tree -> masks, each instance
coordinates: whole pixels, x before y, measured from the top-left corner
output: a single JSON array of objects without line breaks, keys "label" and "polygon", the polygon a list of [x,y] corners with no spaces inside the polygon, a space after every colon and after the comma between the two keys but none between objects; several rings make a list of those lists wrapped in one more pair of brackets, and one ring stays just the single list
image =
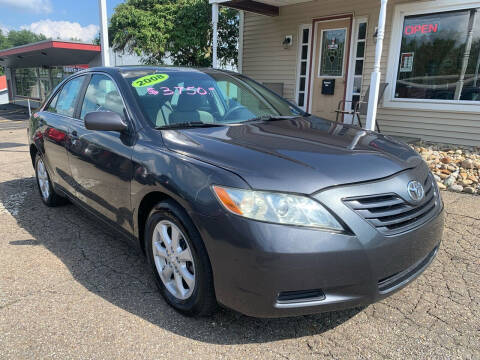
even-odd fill
[{"label": "tree", "polygon": [[[3,33],[1,29],[0,30],[0,49],[3,49],[8,48],[7,37],[3,35]],[[4,70],[2,66],[0,66],[0,76],[4,75]]]},{"label": "tree", "polygon": [[97,33],[97,34],[93,40],[92,39],[92,44],[95,45],[101,45],[100,33]]},{"label": "tree", "polygon": [[[159,64],[163,63],[167,57],[172,60],[175,65],[194,66],[212,66],[212,40],[211,9],[208,0],[180,0],[176,1],[164,0],[126,0],[126,2],[117,6],[111,19],[109,31],[111,45],[116,50],[121,50],[143,56],[146,63]],[[219,40],[218,55],[220,62],[224,64],[237,64],[238,13],[235,9],[221,8],[219,19]]]},{"label": "tree", "polygon": [[4,35],[1,29],[0,30],[0,49],[4,49],[9,47],[8,38],[8,37]]},{"label": "tree", "polygon": [[28,30],[18,30],[20,31],[11,30],[8,32],[7,39],[7,47],[13,47],[27,44],[44,40],[48,39],[45,35],[41,34],[36,34]]}]

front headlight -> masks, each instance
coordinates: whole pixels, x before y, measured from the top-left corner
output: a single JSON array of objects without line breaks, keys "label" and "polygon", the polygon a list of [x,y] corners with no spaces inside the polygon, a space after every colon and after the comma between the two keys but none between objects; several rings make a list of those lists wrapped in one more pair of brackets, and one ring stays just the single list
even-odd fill
[{"label": "front headlight", "polygon": [[214,185],[213,190],[221,204],[229,211],[237,215],[252,219],[275,223],[302,226],[316,227],[326,229],[331,229],[337,231],[344,231],[343,227],[321,204],[314,200],[304,196],[270,192],[248,190],[223,187]]}]

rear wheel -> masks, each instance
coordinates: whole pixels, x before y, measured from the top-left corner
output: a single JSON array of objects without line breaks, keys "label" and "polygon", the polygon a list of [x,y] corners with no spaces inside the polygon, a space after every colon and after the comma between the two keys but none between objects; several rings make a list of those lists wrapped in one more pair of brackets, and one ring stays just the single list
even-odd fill
[{"label": "rear wheel", "polygon": [[66,199],[57,194],[53,188],[47,169],[43,160],[41,156],[38,153],[35,158],[35,169],[36,177],[40,195],[42,200],[47,206],[52,207],[63,205],[67,203]]},{"label": "rear wheel", "polygon": [[205,248],[198,232],[189,218],[181,208],[173,202],[165,201],[158,204],[150,214],[145,228],[145,247],[149,263],[155,277],[157,285],[161,293],[167,302],[178,311],[189,316],[205,316],[211,314],[216,309],[216,301],[210,264]]}]

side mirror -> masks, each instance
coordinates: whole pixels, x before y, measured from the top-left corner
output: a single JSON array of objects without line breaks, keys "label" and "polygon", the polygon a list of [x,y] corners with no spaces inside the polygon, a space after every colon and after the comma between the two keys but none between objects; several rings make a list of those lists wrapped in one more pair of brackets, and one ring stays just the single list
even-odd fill
[{"label": "side mirror", "polygon": [[84,121],[86,129],[92,130],[111,131],[116,131],[121,132],[127,129],[127,125],[120,115],[118,113],[107,111],[97,111],[86,114]]}]

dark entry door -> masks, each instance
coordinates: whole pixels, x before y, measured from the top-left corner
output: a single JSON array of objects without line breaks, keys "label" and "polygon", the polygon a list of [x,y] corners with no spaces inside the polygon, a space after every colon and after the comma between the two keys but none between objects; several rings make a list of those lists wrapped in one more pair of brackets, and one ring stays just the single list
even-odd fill
[{"label": "dark entry door", "polygon": [[110,131],[97,131],[87,130],[84,125],[84,118],[87,113],[95,111],[115,111],[123,117],[125,116],[123,101],[113,80],[105,74],[96,73],[92,75],[85,92],[84,98],[80,105],[78,117],[71,129],[71,145],[67,148],[69,157],[72,176],[76,184],[76,196],[91,209],[103,215],[108,219],[118,224],[127,232],[132,232],[133,226],[132,222],[130,196],[130,187],[132,175],[132,138],[129,134]]}]

